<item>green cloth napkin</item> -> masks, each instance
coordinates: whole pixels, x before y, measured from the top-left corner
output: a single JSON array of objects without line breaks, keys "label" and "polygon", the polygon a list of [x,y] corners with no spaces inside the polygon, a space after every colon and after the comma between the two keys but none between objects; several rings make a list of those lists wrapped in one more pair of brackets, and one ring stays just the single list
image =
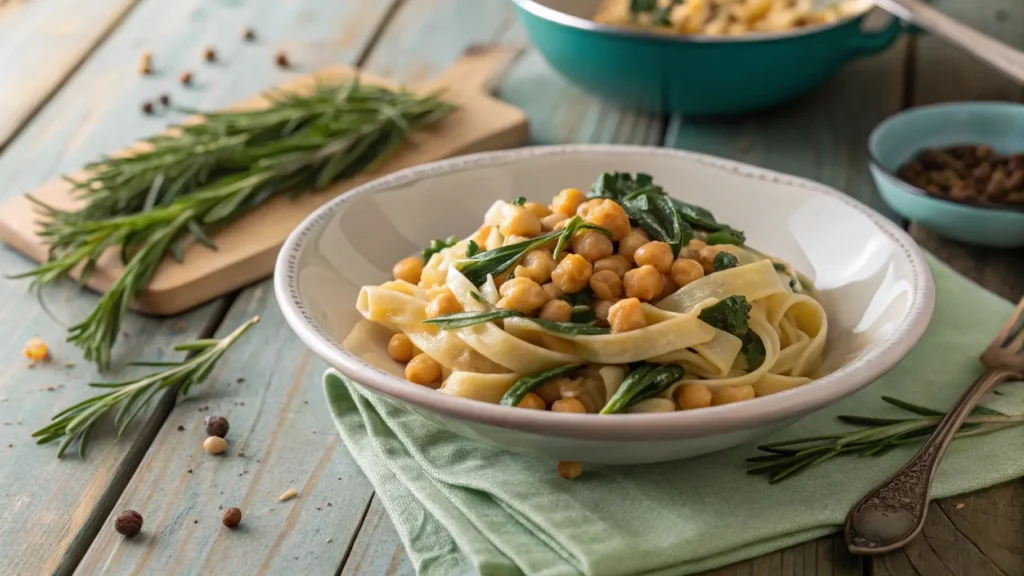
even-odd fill
[{"label": "green cloth napkin", "polygon": [[[375,487],[419,573],[428,575],[495,574],[565,575],[693,574],[750,558],[838,531],[851,505],[905,462],[918,447],[910,445],[879,458],[840,457],[772,486],[763,477],[746,475],[744,459],[757,453],[752,445],[683,461],[644,466],[584,466],[583,476],[570,482],[555,475],[554,463],[511,453],[462,438],[366,391],[330,370],[325,376],[326,395],[342,438]],[[934,260],[930,261],[939,293],[934,317],[923,339],[897,367],[866,389],[771,436],[768,441],[818,435],[848,428],[836,421],[837,414],[885,415],[898,412],[879,400],[885,394],[939,409],[947,408],[981,372],[977,357],[1011,314],[1013,307]],[[937,499],[976,490],[1024,475],[1024,458],[1019,457],[1024,431],[1023,427],[956,441],[947,454],[932,490]],[[988,406],[1008,413],[1024,412],[1024,385],[1012,382],[985,401]]]}]

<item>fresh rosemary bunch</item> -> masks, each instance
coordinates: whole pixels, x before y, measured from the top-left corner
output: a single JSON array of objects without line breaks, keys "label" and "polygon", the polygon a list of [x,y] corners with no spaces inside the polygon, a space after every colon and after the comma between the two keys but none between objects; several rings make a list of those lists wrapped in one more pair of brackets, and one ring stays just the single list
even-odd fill
[{"label": "fresh rosemary bunch", "polygon": [[185,243],[193,240],[215,249],[207,231],[228,224],[282,191],[294,194],[316,189],[363,171],[395,150],[410,132],[435,122],[450,113],[455,107],[433,95],[422,96],[361,84],[358,80],[338,85],[318,85],[311,94],[269,92],[267,109],[203,113],[201,122],[175,126],[169,133],[149,139],[145,148],[129,156],[107,157],[86,167],[87,177],[69,181],[86,206],[75,212],[57,210],[33,198],[44,217],[40,234],[50,245],[50,258],[34,270],[14,277],[31,277],[37,288],[53,282],[81,266],[80,282],[86,283],[101,255],[111,248],[119,249],[125,270],[86,319],[70,328],[68,340],[83,350],[86,358],[106,368],[123,319],[134,296],[147,285],[165,254],[170,253],[181,262]]},{"label": "fresh rosemary bunch", "polygon": [[134,380],[112,383],[91,383],[90,386],[112,390],[80,402],[60,412],[54,416],[50,424],[32,434],[40,445],[63,438],[56,455],[59,459],[69,446],[77,440],[79,456],[85,456],[91,430],[100,417],[116,408],[115,425],[118,429],[117,436],[121,437],[130,423],[160,391],[173,386],[178,386],[178,395],[185,396],[192,385],[203,382],[211,373],[216,363],[231,345],[254,324],[260,320],[255,317],[221,339],[203,339],[176,345],[175,350],[197,352],[192,357],[180,362],[139,362],[132,365],[164,367],[163,371],[151,374]]},{"label": "fresh rosemary bunch", "polygon": [[[846,454],[857,454],[863,456],[880,456],[903,444],[923,439],[933,432],[944,415],[943,413],[883,395],[882,400],[891,405],[919,416],[918,418],[898,419],[864,417],[842,415],[838,418],[844,422],[865,427],[859,430],[841,434],[797,439],[759,446],[758,449],[769,454],[746,459],[759,465],[749,470],[749,474],[768,476],[771,483],[777,483],[835,456]],[[956,438],[986,434],[1018,425],[1024,424],[1024,415],[1008,415],[980,406],[973,411],[957,434]]]}]

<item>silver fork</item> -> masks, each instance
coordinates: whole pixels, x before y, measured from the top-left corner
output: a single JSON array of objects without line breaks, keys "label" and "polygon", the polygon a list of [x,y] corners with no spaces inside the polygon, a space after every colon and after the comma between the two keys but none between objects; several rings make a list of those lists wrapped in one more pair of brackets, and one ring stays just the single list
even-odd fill
[{"label": "silver fork", "polygon": [[1013,379],[1024,379],[1024,299],[1022,299],[1011,318],[981,356],[981,361],[987,369],[970,387],[940,422],[932,435],[912,459],[893,476],[870,493],[851,509],[845,523],[845,538],[850,552],[859,555],[881,555],[904,546],[919,534],[924,524],[932,481],[939,463],[955,434],[983,396],[998,384]]}]

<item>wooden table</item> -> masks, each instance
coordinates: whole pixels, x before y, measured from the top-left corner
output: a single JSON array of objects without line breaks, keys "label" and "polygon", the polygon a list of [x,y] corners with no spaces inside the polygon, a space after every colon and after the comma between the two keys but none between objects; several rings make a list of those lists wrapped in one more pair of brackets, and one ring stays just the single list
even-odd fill
[{"label": "wooden table", "polygon": [[[372,488],[343,446],[323,405],[318,379],[325,366],[294,338],[277,311],[269,279],[176,318],[129,317],[116,357],[176,358],[170,343],[224,333],[256,313],[264,320],[227,356],[210,382],[176,407],[166,400],[142,417],[124,439],[114,442],[110,428],[99,429],[87,459],[55,459],[53,446],[36,447],[28,435],[59,409],[88,395],[84,385],[97,375],[63,339],[64,328],[45,314],[22,282],[0,281],[0,555],[0,574],[85,574],[411,574],[414,570]],[[0,0],[0,202],[156,130],[179,116],[140,114],[141,102],[167,91],[176,103],[213,109],[287,78],[332,63],[355,63],[379,75],[411,82],[427,79],[450,65],[464,47],[475,42],[525,42],[508,1],[454,0],[174,0]],[[854,63],[812,96],[771,112],[718,122],[638,114],[597,102],[559,79],[535,51],[528,51],[501,83],[499,95],[529,113],[534,143],[607,142],[665,145],[710,153],[816,179],[846,192],[892,217],[868,179],[865,139],[876,122],[907,106],[945,100],[980,99],[1021,100],[1022,90],[932,37],[905,38],[884,55]],[[720,575],[1024,575],[1024,482],[1017,481],[967,496],[932,503],[925,533],[906,549],[872,561],[849,557],[839,537],[826,538],[716,571]],[[955,244],[910,224],[917,241],[964,273],[1009,300],[1024,294],[1024,252],[985,250]],[[1008,42],[1024,46],[1024,0],[940,0],[940,8]],[[63,323],[83,317],[97,298],[67,282],[46,293],[51,312]],[[215,461],[202,456],[203,416],[222,413],[232,421],[232,457]],[[146,534],[126,545],[110,528],[113,514],[129,507],[145,514]],[[19,354],[24,342],[36,335],[53,345],[56,362],[29,370]],[[229,534],[219,523],[221,505],[245,509],[243,529]],[[26,271],[31,264],[8,249],[0,247],[2,273]],[[155,75],[143,78],[135,69],[141,50],[153,52]],[[275,68],[273,54],[284,48],[297,65],[291,72]],[[184,90],[175,81],[182,70],[194,71],[196,86]],[[206,66],[200,56],[207,45],[217,48],[221,62]],[[280,504],[275,497],[290,486],[300,491],[297,500]],[[244,45],[239,38],[246,25],[257,30],[258,42]]]}]

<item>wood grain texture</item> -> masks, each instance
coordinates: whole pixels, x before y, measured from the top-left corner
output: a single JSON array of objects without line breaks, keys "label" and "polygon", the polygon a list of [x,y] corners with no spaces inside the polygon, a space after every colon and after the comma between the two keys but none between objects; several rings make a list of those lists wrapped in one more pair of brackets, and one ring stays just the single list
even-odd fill
[{"label": "wood grain texture", "polygon": [[0,68],[0,151],[4,148],[24,124],[63,83],[92,51],[135,5],[139,0],[97,0],[84,3],[79,0],[54,0],[43,2],[0,2],[0,55],[4,55],[3,64]]},{"label": "wood grain texture", "polygon": [[[325,368],[293,335],[278,312],[269,281],[245,290],[235,301],[218,332],[222,335],[257,313],[263,318],[227,355],[207,386],[172,412],[106,522],[123,509],[134,508],[145,516],[144,537],[126,541],[109,529],[101,531],[77,570],[83,574],[205,573],[227,569],[240,574],[333,574],[347,551],[369,503],[372,489],[343,447],[328,413],[323,408],[319,377]],[[172,43],[195,35],[185,59],[197,61],[204,45],[219,34],[226,45],[247,24],[258,32],[263,51],[225,56],[220,69],[211,69],[203,91],[210,92],[209,106],[221,106],[281,78],[273,63],[273,46],[285,46],[300,68],[355,62],[390,9],[390,0],[368,3],[328,3],[306,0],[299,2],[250,2],[243,7],[203,2],[153,10],[149,18],[193,23],[166,34]],[[204,416],[221,413],[231,422],[229,454],[215,458],[202,451]],[[242,526],[232,531],[220,525],[222,507],[238,506],[243,512]],[[133,35],[150,21],[130,22],[118,34]],[[291,486],[300,492],[297,499],[282,503],[276,498]],[[246,85],[232,84],[241,75]]]},{"label": "wood grain texture", "polygon": [[840,535],[815,540],[751,560],[706,573],[702,576],[859,576],[863,575],[861,563],[847,552],[844,541]]},{"label": "wood grain texture", "polygon": [[[923,533],[905,548],[869,562],[873,576],[1015,575],[1024,573],[1024,481],[1018,480],[975,493],[931,503]],[[954,100],[1020,100],[1024,89],[936,38],[919,37],[912,69],[912,105]],[[1024,295],[1024,250],[1000,250],[971,246],[943,238],[930,230],[912,223],[909,230],[918,243],[964,275],[1004,298],[1015,301]],[[968,5],[954,0],[935,0],[934,5],[954,17],[1019,48],[1024,47],[1024,3],[1019,0],[978,0]]]},{"label": "wood grain texture", "polygon": [[407,555],[388,514],[379,500],[375,497],[371,503],[347,560],[341,572],[341,576],[412,576],[416,573],[415,568]]}]

